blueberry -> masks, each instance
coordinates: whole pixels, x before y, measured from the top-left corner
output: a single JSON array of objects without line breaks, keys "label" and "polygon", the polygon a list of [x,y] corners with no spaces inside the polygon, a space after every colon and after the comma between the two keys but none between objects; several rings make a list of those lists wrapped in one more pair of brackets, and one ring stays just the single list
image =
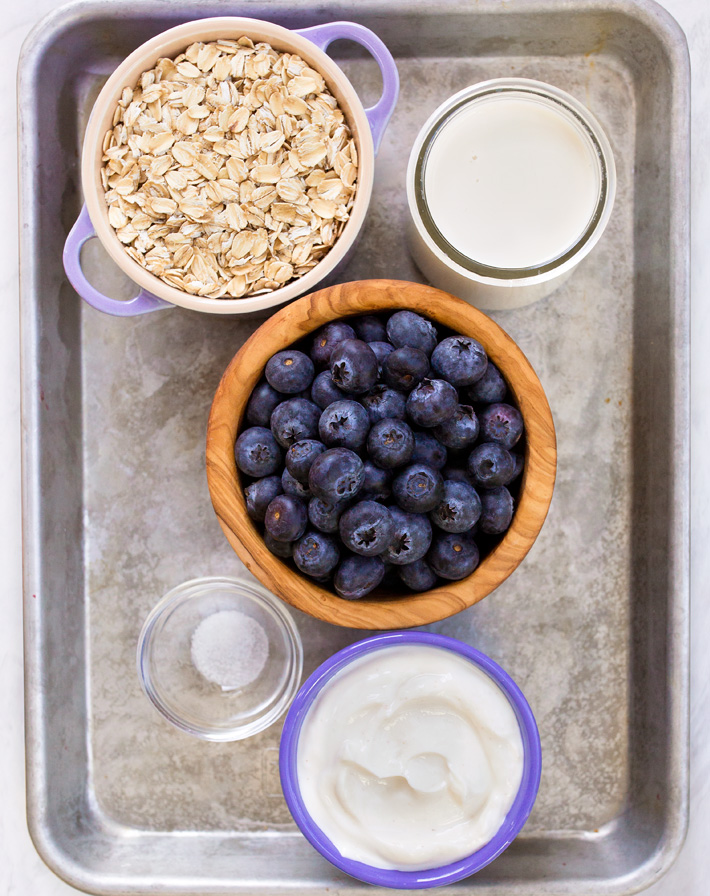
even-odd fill
[{"label": "blueberry", "polygon": [[332,352],[336,345],[345,340],[357,338],[354,329],[347,323],[340,321],[334,321],[325,326],[314,335],[311,346],[310,355],[314,362],[321,367],[329,364]]},{"label": "blueberry", "polygon": [[328,577],[337,566],[340,558],[340,549],[335,539],[321,532],[313,531],[307,533],[298,540],[293,551],[293,559],[295,564],[301,572],[312,577],[319,578]]},{"label": "blueberry", "polygon": [[362,487],[358,493],[358,498],[364,500],[373,500],[382,502],[388,499],[391,495],[391,488],[392,472],[377,466],[368,459],[364,463],[364,475]]},{"label": "blueberry", "polygon": [[400,567],[398,567],[398,573],[400,578],[405,585],[413,591],[422,592],[430,590],[436,585],[437,577],[425,560],[421,559]]},{"label": "blueberry", "polygon": [[373,425],[367,438],[367,453],[376,465],[385,469],[391,469],[408,462],[412,455],[414,447],[414,438],[411,428],[404,420],[386,418],[379,421]]},{"label": "blueberry", "polygon": [[285,462],[286,468],[291,475],[293,477],[304,484],[308,482],[308,475],[312,464],[317,456],[326,450],[325,446],[319,441],[312,439],[302,439],[289,447],[285,456]]},{"label": "blueberry", "polygon": [[360,402],[368,413],[369,421],[373,424],[385,418],[405,419],[406,398],[403,394],[382,384],[377,384],[368,394],[361,398]]},{"label": "blueberry", "polygon": [[453,416],[433,429],[433,434],[448,448],[456,450],[462,449],[474,444],[479,434],[479,421],[472,407],[467,405],[458,405]]},{"label": "blueberry", "polygon": [[327,450],[317,457],[310,469],[309,478],[309,486],[312,494],[331,504],[352,498],[359,490],[364,478],[364,468],[363,461],[350,449],[340,447]]},{"label": "blueberry", "polygon": [[235,444],[235,458],[237,465],[242,472],[250,476],[260,478],[271,475],[279,471],[282,459],[282,453],[272,432],[264,427],[257,426],[246,429],[238,438]]},{"label": "blueberry", "polygon": [[510,481],[513,481],[522,473],[524,465],[524,459],[523,455],[517,452],[511,452],[514,460],[515,467],[513,475]]},{"label": "blueberry", "polygon": [[296,442],[305,439],[318,439],[318,423],[321,413],[321,409],[313,403],[303,398],[293,398],[282,402],[273,412],[271,418],[271,430],[278,443],[286,449]]},{"label": "blueberry", "polygon": [[505,486],[500,486],[489,490],[482,490],[480,494],[482,509],[479,525],[481,531],[488,534],[500,534],[508,529],[513,515],[513,500],[511,494]]},{"label": "blueberry", "polygon": [[293,394],[301,392],[309,387],[314,377],[315,371],[313,363],[309,357],[302,352],[296,350],[288,349],[277,353],[269,359],[266,365],[265,374],[268,383],[279,392],[286,394]]},{"label": "blueberry", "polygon": [[462,482],[471,485],[472,481],[468,472],[462,468],[448,465],[442,469],[442,475],[445,481],[449,480],[458,482]]},{"label": "blueberry", "polygon": [[425,515],[416,513],[408,513],[396,507],[391,507],[390,511],[394,524],[394,533],[392,542],[383,554],[383,560],[396,565],[403,565],[411,563],[424,557],[430,546],[432,538],[432,529],[430,521]]},{"label": "blueberry", "polygon": [[441,377],[455,386],[466,386],[474,383],[484,375],[488,362],[485,350],[479,342],[469,337],[457,335],[442,340],[433,351],[431,357],[431,367]]},{"label": "blueberry", "polygon": [[421,349],[427,356],[431,354],[437,344],[437,333],[433,324],[423,317],[413,312],[405,310],[394,313],[387,321],[386,330],[389,341],[397,348],[404,346],[410,346]]},{"label": "blueberry", "polygon": [[434,469],[441,470],[445,465],[447,461],[447,449],[435,436],[427,432],[416,431],[414,434],[414,449],[411,460],[413,462],[421,462]]},{"label": "blueberry", "polygon": [[451,533],[461,533],[469,531],[477,522],[481,514],[481,501],[477,492],[470,484],[445,479],[442,499],[429,515],[432,522],[439,528]]},{"label": "blueberry", "polygon": [[333,383],[330,371],[326,370],[320,372],[315,378],[311,387],[311,400],[322,409],[324,409],[334,402],[340,400],[347,399],[347,394],[341,390]]},{"label": "blueberry", "polygon": [[305,532],[307,520],[306,506],[304,500],[288,495],[278,495],[270,503],[266,511],[264,522],[266,530],[277,541],[288,542],[297,540]]},{"label": "blueberry", "polygon": [[507,393],[507,386],[499,370],[489,359],[485,372],[482,377],[470,386],[468,390],[468,396],[469,400],[475,403],[490,403],[503,401]]},{"label": "blueberry", "polygon": [[330,368],[332,379],[336,386],[346,392],[353,394],[361,394],[366,392],[374,386],[378,377],[379,367],[376,355],[367,343],[356,339],[346,339],[336,345],[330,357]]},{"label": "blueberry", "polygon": [[517,443],[522,435],[524,427],[522,417],[519,411],[511,405],[503,403],[494,403],[484,408],[479,415],[482,440],[497,442],[510,449]]},{"label": "blueberry", "polygon": [[439,472],[420,462],[407,467],[394,478],[392,487],[394,499],[401,509],[413,513],[426,513],[434,509],[441,500],[443,493],[443,478]]},{"label": "blueberry", "polygon": [[406,409],[409,417],[415,424],[424,427],[433,427],[443,423],[454,415],[458,406],[458,395],[455,388],[445,380],[435,379],[425,379],[414,388],[408,397]]},{"label": "blueberry", "polygon": [[282,472],[281,481],[284,494],[308,500],[311,496],[308,486],[294,477],[286,467]]},{"label": "blueberry", "polygon": [[343,598],[351,600],[359,599],[365,596],[380,584],[385,574],[385,565],[380,557],[367,557],[354,555],[342,561],[335,576],[334,585],[337,593]]},{"label": "blueberry", "polygon": [[266,510],[272,499],[283,492],[281,480],[276,474],[256,480],[244,489],[247,511],[251,518],[259,522],[263,522]]},{"label": "blueberry", "polygon": [[460,580],[471,574],[479,563],[479,552],[475,543],[471,538],[452,533],[443,533],[435,536],[430,549],[426,556],[426,560],[436,574],[442,578],[450,580]]},{"label": "blueberry", "polygon": [[290,558],[293,553],[294,546],[293,542],[287,541],[287,542],[275,540],[267,530],[264,534],[264,543],[271,553],[282,558]]},{"label": "blueberry", "polygon": [[502,445],[496,442],[485,442],[476,446],[469,456],[468,467],[473,482],[478,486],[485,488],[490,488],[507,484],[514,478],[516,465],[513,455]]},{"label": "blueberry", "polygon": [[394,351],[394,347],[389,342],[368,342],[368,344],[374,352],[378,362],[378,375],[381,375],[384,362],[389,355]]},{"label": "blueberry", "polygon": [[359,402],[347,399],[332,403],[322,412],[319,422],[319,432],[322,442],[329,447],[345,447],[356,451],[363,447],[367,439],[370,424],[367,411]]},{"label": "blueberry", "polygon": [[385,383],[392,388],[404,391],[409,391],[417,385],[428,375],[430,368],[429,361],[425,353],[414,347],[406,346],[395,350],[386,357],[382,367],[382,377]]},{"label": "blueberry", "polygon": [[271,415],[276,406],[283,400],[283,395],[275,390],[264,378],[257,385],[252,392],[246,407],[246,420],[250,425],[268,427]]},{"label": "blueberry", "polygon": [[365,315],[349,319],[358,338],[368,343],[377,342],[385,342],[387,339],[386,329],[381,320],[373,315]]},{"label": "blueberry", "polygon": [[359,502],[344,512],[340,517],[339,526],[340,537],[344,545],[354,553],[365,556],[372,556],[380,554],[389,546],[394,535],[394,524],[390,511],[380,503],[373,501],[366,500]]},{"label": "blueberry", "polygon": [[339,518],[347,506],[347,502],[328,503],[316,497],[312,497],[308,504],[308,516],[311,523],[314,527],[325,533],[332,534],[338,532]]}]

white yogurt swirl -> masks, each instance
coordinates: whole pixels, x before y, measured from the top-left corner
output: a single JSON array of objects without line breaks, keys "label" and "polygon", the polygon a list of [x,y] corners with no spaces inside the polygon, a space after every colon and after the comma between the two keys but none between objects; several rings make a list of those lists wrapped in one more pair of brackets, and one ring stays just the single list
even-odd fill
[{"label": "white yogurt swirl", "polygon": [[298,743],[297,772],[301,796],[310,815],[344,857],[384,869],[418,870],[436,867],[464,858],[488,842],[500,827],[519,789],[523,768],[523,747],[519,724],[509,700],[497,684],[470,661],[446,649],[423,644],[387,646],[359,658],[335,675],[314,701],[303,724]]}]

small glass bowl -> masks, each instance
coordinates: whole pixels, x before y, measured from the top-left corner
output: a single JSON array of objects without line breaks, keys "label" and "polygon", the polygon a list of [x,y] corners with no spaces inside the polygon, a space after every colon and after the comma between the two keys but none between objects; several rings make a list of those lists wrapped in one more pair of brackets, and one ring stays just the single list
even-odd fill
[{"label": "small glass bowl", "polygon": [[[294,621],[282,602],[258,584],[225,577],[206,577],[188,581],[171,590],[156,605],[146,619],[139,638],[137,654],[138,674],[142,688],[153,704],[168,721],[183,731],[206,740],[223,742],[241,740],[264,730],[278,719],[291,703],[300,683],[303,661],[302,643]],[[196,668],[192,658],[192,639],[195,631],[205,619],[221,611],[236,611],[255,620],[264,631],[268,645],[268,654],[262,669],[254,680],[240,688],[223,687],[207,678]]]}]

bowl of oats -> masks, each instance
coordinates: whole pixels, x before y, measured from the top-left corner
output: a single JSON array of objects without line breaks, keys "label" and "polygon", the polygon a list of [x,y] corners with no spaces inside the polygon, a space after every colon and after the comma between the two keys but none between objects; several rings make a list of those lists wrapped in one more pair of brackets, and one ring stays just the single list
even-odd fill
[{"label": "bowl of oats", "polygon": [[[100,311],[126,317],[172,306],[225,315],[258,314],[289,301],[334,278],[349,259],[362,228],[372,193],[375,156],[398,97],[398,74],[392,55],[374,32],[353,22],[334,22],[294,31],[263,21],[231,16],[192,21],[163,32],[136,49],[110,76],[94,104],[83,142],[81,174],[85,204],[64,245],[64,268],[78,295]],[[380,67],[384,89],[376,105],[366,109],[341,68],[324,52],[335,39],[350,39],[367,48]],[[82,245],[96,236],[112,260],[141,290],[134,298],[124,302],[107,296],[89,282],[80,262]]]}]

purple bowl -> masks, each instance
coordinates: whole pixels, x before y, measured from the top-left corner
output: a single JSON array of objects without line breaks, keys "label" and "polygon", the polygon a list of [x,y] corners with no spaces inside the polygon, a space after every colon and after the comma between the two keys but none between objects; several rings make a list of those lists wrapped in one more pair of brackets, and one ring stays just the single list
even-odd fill
[{"label": "purple bowl", "polygon": [[[298,827],[315,849],[336,867],[355,878],[371,884],[398,889],[418,889],[446,885],[472,875],[488,864],[507,848],[523,827],[532,809],[539,786],[541,770],[541,750],[538,729],[530,707],[517,685],[503,669],[479,651],[453,638],[425,632],[397,631],[373,636],[342,649],[317,668],[299,690],[287,714],[281,739],[279,763],[282,787],[288,807]],[[301,795],[297,775],[297,749],[300,732],[311,705],[322,688],[342,669],[358,658],[382,648],[410,644],[421,644],[447,649],[469,660],[493,679],[508,697],[519,722],[524,752],[522,780],[517,794],[500,828],[490,841],[470,855],[450,864],[424,870],[402,871],[379,868],[343,857],[326,835],[313,821],[306,808]]]}]

